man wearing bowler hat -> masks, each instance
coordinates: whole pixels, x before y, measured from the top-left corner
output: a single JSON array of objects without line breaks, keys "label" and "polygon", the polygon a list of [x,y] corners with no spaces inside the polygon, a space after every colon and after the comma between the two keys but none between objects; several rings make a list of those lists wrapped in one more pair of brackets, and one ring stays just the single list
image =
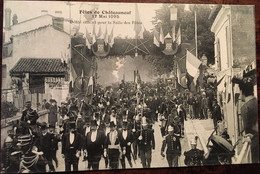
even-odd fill
[{"label": "man wearing bowler hat", "polygon": [[82,145],[82,140],[81,136],[76,130],[75,121],[71,121],[73,122],[69,122],[69,132],[64,135],[62,141],[62,157],[65,158],[65,171],[71,171],[71,165],[73,165],[73,171],[78,171],[78,164],[79,158],[81,154],[80,153]]},{"label": "man wearing bowler hat", "polygon": [[97,126],[98,126],[96,120],[91,120],[90,130],[91,131],[87,133],[87,135],[84,140],[84,147],[83,145],[84,153],[84,157],[87,161],[88,159],[88,169],[98,170],[99,168],[99,164],[101,157],[103,153],[105,137],[104,133],[102,131],[98,131]]}]

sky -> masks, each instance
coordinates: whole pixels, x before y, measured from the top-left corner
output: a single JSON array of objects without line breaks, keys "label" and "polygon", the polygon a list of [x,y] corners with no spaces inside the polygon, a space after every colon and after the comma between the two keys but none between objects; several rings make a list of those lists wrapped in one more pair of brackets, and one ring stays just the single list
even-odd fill
[{"label": "sky", "polygon": [[[131,11],[131,14],[127,15],[119,15],[119,18],[109,18],[109,16],[106,18],[95,18],[96,22],[107,22],[109,21],[113,24],[107,24],[108,34],[112,30],[114,21],[118,23],[127,21],[131,24],[114,24],[114,35],[123,37],[127,36],[131,37],[134,36],[134,25],[131,21],[135,21],[135,3],[106,3],[80,2],[72,2],[70,8],[66,1],[65,2],[57,1],[58,2],[50,1],[13,1],[7,0],[9,1],[4,1],[4,9],[9,7],[12,11],[12,15],[17,14],[18,18],[18,22],[20,22],[42,15],[42,10],[47,10],[49,14],[56,16],[55,11],[62,11],[61,17],[69,18],[70,14],[69,12],[71,11],[71,16],[72,20],[77,20],[86,21],[86,18],[82,15],[79,14],[79,10],[84,10],[88,11],[93,8],[93,4],[97,5],[98,9],[100,13],[104,10],[109,11],[109,10],[116,11]],[[153,30],[153,26],[151,22],[153,17],[155,16],[155,10],[161,8],[162,4],[149,3],[143,4],[139,3],[138,6],[140,19],[145,29],[149,31]],[[85,28],[87,28],[89,32],[93,32],[92,31],[93,24],[85,24],[81,23],[80,26],[80,32],[85,33]],[[106,26],[106,24],[101,24],[101,29],[104,33]],[[96,34],[98,31],[100,26],[96,26]],[[73,25],[77,26],[80,24],[71,24],[73,29]]]}]

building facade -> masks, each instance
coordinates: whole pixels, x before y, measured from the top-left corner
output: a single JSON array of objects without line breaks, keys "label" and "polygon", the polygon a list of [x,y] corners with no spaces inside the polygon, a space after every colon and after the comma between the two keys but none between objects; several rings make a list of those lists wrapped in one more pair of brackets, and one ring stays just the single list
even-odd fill
[{"label": "building facade", "polygon": [[[245,70],[248,65],[253,65],[255,69],[256,62],[255,43],[255,37],[254,10],[253,6],[233,6],[223,5],[218,12],[211,28],[211,31],[215,33],[215,62],[216,64],[215,69],[217,73],[217,77],[219,82],[217,94],[218,100],[223,112],[225,123],[233,145],[238,142],[239,142],[243,135],[243,125],[241,115],[241,107],[244,102],[243,97],[238,85],[231,82],[232,78],[236,75],[240,74]],[[241,150],[242,145],[236,147],[236,153],[237,157],[243,153]],[[255,85],[255,96],[257,96],[256,89]]]},{"label": "building facade", "polygon": [[[42,102],[42,98],[48,99],[52,98],[56,99],[58,103],[62,100],[65,100],[68,94],[69,72],[68,64],[71,56],[71,38],[69,34],[63,30],[63,19],[48,15],[43,15],[23,22],[14,24],[11,26],[5,27],[4,34],[5,36],[3,46],[2,71],[3,75],[2,80],[2,99],[10,102],[17,103],[18,107],[22,107],[23,103],[16,100],[17,94],[23,93],[23,95],[32,94],[37,92],[41,94],[41,97],[37,96],[37,102],[32,102],[35,103]],[[52,69],[44,68],[42,63],[46,64],[50,63],[56,65]],[[34,100],[32,95],[25,100]],[[30,65],[33,65],[38,68],[30,69]],[[49,72],[38,70],[40,69],[48,69]],[[57,75],[56,69],[59,70]],[[34,64],[38,62],[37,66]],[[40,90],[33,90],[36,88]],[[59,85],[53,86],[58,83]]]}]

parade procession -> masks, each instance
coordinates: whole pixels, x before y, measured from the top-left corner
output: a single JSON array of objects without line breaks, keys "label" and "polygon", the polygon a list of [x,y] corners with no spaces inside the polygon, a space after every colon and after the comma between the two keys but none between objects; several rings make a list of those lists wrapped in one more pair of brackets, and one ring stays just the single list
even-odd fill
[{"label": "parade procession", "polygon": [[[30,173],[149,168],[243,164],[259,162],[258,111],[256,83],[256,61],[255,52],[254,9],[250,6],[167,4],[129,4],[77,2],[47,2],[5,1],[3,37],[1,121],[1,173]],[[27,15],[24,8],[34,8],[38,13]],[[58,9],[54,12],[50,10],[54,5]],[[15,3],[20,4],[20,9],[15,7]],[[143,13],[150,12],[149,18]]]}]

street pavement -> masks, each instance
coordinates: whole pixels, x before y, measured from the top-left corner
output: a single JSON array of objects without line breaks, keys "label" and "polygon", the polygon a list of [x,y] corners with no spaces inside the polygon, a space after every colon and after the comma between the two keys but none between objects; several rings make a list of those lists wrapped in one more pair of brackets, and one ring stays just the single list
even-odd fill
[{"label": "street pavement", "polygon": [[[206,144],[208,140],[208,138],[212,132],[213,130],[213,123],[212,119],[209,119],[205,120],[189,120],[185,121],[184,125],[185,127],[185,134],[184,138],[181,138],[182,153],[179,159],[179,166],[186,166],[184,163],[184,157],[183,153],[186,151],[190,150],[190,141],[195,135],[199,137],[198,145],[197,148],[205,151]],[[155,150],[152,151],[152,157],[151,168],[161,168],[168,167],[168,164],[166,158],[161,156],[161,149],[163,138],[161,135],[160,128],[160,122],[155,122],[153,126],[155,139]],[[64,171],[65,169],[65,164],[64,160],[61,155],[61,143],[59,143],[59,149],[57,152],[57,157],[59,161],[59,165],[56,169],[56,171]],[[79,160],[79,169],[80,171],[85,170],[87,170],[87,161],[83,163],[83,156],[81,156]],[[132,158],[133,168],[142,168],[142,166],[140,158],[139,158],[134,162]],[[101,158],[99,170],[108,170],[108,168],[106,169],[105,167],[105,163],[103,158]],[[126,161],[126,168],[130,168],[130,167],[127,160]],[[120,163],[119,161],[119,168],[121,168]],[[165,151],[164,154],[166,154]]]}]

